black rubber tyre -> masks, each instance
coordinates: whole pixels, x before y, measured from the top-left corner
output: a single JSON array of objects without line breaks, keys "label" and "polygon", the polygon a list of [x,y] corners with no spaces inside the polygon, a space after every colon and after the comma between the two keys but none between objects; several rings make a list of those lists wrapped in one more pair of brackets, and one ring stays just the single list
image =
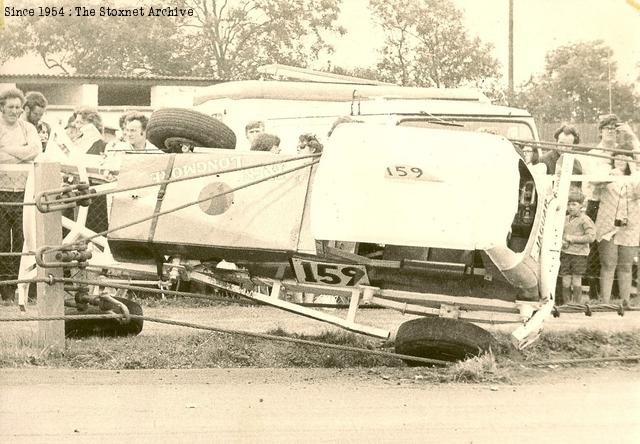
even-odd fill
[{"label": "black rubber tyre", "polygon": [[158,110],[152,113],[147,126],[147,139],[157,147],[166,152],[180,152],[180,145],[185,144],[195,146],[212,148],[235,149],[236,143],[236,136],[230,128],[220,121],[212,117],[197,111],[179,108],[167,108]]},{"label": "black rubber tyre", "polygon": [[[123,324],[114,319],[98,319],[94,320],[65,320],[65,336],[70,337],[105,336],[110,337],[133,336],[138,334],[142,331],[143,325],[143,320],[139,319],[131,319],[129,323]],[[130,314],[137,315],[143,315],[142,307],[137,303],[125,298],[115,297],[113,298],[123,303],[129,310]],[[101,314],[102,312],[97,307],[89,307],[88,311],[79,312],[74,309],[67,310],[66,314]]]},{"label": "black rubber tyre", "polygon": [[[495,340],[489,332],[473,324],[463,321],[448,318],[424,317],[405,322],[399,327],[395,341],[395,352],[413,356],[449,361],[459,361],[471,356],[476,356],[490,349]],[[413,361],[404,361],[410,366],[419,366],[424,364]]]}]

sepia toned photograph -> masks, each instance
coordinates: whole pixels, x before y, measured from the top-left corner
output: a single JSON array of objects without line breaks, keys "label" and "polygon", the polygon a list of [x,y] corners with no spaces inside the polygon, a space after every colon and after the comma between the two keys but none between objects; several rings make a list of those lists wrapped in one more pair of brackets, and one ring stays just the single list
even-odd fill
[{"label": "sepia toned photograph", "polygon": [[640,0],[178,0],[165,2],[122,0],[0,0],[0,443],[426,442],[463,443],[635,443],[640,441],[640,295],[638,291],[640,229]]}]

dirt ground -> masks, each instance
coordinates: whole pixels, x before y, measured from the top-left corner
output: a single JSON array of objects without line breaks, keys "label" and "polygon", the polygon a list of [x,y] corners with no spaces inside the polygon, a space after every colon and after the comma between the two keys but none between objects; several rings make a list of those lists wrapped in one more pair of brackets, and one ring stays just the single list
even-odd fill
[{"label": "dirt ground", "polygon": [[556,370],[516,385],[429,384],[420,379],[420,369],[337,370],[333,369],[235,369],[111,371],[43,369],[0,370],[0,443],[80,442],[104,443],[123,442],[151,443],[178,442],[439,442],[599,443],[604,442],[631,443],[640,442],[640,373],[637,367],[601,370],[578,369]]},{"label": "dirt ground", "polygon": [[[229,305],[225,306],[193,307],[170,306],[143,307],[146,316],[190,322],[229,329],[235,329],[261,333],[272,331],[279,328],[287,332],[309,335],[317,335],[329,330],[340,330],[339,327],[267,306],[250,306]],[[580,329],[590,329],[610,333],[640,329],[640,310],[626,313],[622,317],[614,313],[595,313],[590,317],[580,313],[561,314],[559,318],[550,317],[545,321],[544,331],[574,331]],[[390,330],[396,328],[402,323],[417,316],[405,315],[393,310],[375,309],[364,309],[359,311],[355,321]],[[189,335],[194,333],[193,329],[149,322],[146,322],[141,334],[146,336],[162,334],[179,335]],[[36,322],[15,322],[2,326],[4,332],[27,332],[36,328]],[[511,332],[517,327],[513,324],[492,325],[482,324],[483,328],[493,331]],[[0,316],[19,316],[20,312],[16,305],[0,306]],[[327,309],[327,312],[346,317],[346,310]],[[30,305],[25,315],[37,315],[37,306]]]},{"label": "dirt ground", "polygon": [[[637,364],[592,368],[563,368],[555,365],[518,371],[513,379],[471,383],[438,382],[426,369],[404,367],[352,368],[230,368],[106,370],[31,367],[0,370],[0,442],[22,443],[63,442],[222,442],[471,442],[475,443],[514,442],[639,443],[640,439],[640,368]],[[278,328],[288,332],[315,335],[339,328],[269,307],[229,306],[191,308],[164,306],[145,308],[145,315],[255,332],[268,332]],[[582,329],[610,332],[637,331],[640,327],[640,312],[629,312],[623,318],[613,313],[597,313],[590,317],[580,314],[564,314],[559,318],[548,318],[546,331],[571,332]],[[390,329],[414,317],[387,310],[361,310],[357,321]],[[141,336],[148,338],[186,338],[201,332],[191,329],[147,322]],[[12,323],[3,326],[3,334],[29,333],[36,323]],[[1,306],[0,317],[18,314],[16,306]],[[491,327],[495,330],[511,331],[515,326]],[[26,314],[36,314],[35,306]]]},{"label": "dirt ground", "polygon": [[[145,307],[145,315],[162,318],[181,320],[232,329],[241,329],[254,332],[265,332],[279,328],[288,332],[312,335],[319,334],[327,330],[340,330],[340,328],[322,322],[286,312],[275,308],[263,306],[225,306],[219,307],[185,308],[161,307]],[[549,317],[545,323],[544,331],[571,331],[583,328],[607,332],[627,331],[640,328],[640,311],[626,313],[622,317],[614,313],[596,313],[589,317],[579,313],[563,314],[558,318]],[[416,318],[416,316],[404,315],[394,310],[367,309],[360,310],[356,318],[357,322],[392,330],[404,322]],[[183,334],[190,334],[193,330],[161,324],[146,323],[142,334],[147,335],[160,333]],[[494,331],[512,332],[517,327],[513,324],[491,326],[483,323],[482,327]],[[346,317],[346,310],[328,310],[333,313]]]}]

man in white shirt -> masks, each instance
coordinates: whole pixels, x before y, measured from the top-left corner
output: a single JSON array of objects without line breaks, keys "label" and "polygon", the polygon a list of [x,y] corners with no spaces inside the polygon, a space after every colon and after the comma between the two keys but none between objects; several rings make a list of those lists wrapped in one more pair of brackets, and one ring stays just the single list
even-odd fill
[{"label": "man in white shirt", "polygon": [[13,164],[30,162],[41,152],[41,143],[36,128],[30,123],[20,119],[19,118],[23,111],[24,96],[20,90],[14,88],[4,91],[0,96],[0,109],[1,113],[0,124],[0,163],[5,164]]},{"label": "man in white shirt", "polygon": [[107,148],[106,152],[122,152],[129,151],[152,152],[157,153],[162,151],[146,139],[146,131],[148,122],[148,118],[144,114],[136,112],[129,112],[125,117],[123,126],[124,142],[117,143]]},{"label": "man in white shirt", "polygon": [[148,118],[143,114],[138,112],[130,112],[124,115],[123,126],[123,131],[124,141],[110,144],[105,148],[105,159],[103,166],[105,170],[118,171],[121,164],[122,157],[126,152],[135,153],[133,152],[148,153],[161,153],[163,152],[146,139],[146,131],[148,122]]}]

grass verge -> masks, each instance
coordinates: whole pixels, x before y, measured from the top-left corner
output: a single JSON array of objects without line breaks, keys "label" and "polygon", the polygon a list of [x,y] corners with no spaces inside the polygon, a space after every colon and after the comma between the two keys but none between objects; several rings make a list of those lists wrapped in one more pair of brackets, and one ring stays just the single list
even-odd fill
[{"label": "grass verge", "polygon": [[[8,335],[0,337],[0,367],[6,368],[43,366],[58,368],[101,369],[234,368],[242,367],[283,368],[359,368],[404,367],[404,363],[397,359],[288,343],[215,333],[198,333],[187,336],[156,335],[122,338],[105,338],[67,339],[65,350],[58,353],[50,353],[35,346],[35,339]],[[627,332],[607,333],[589,330],[579,330],[571,333],[547,332],[531,347],[520,353],[514,353],[507,334],[497,334],[497,348],[490,353],[442,368],[416,369],[427,382],[508,383],[532,362],[544,360],[640,355],[640,330]],[[278,328],[270,334],[370,349],[381,349],[381,341],[343,331],[328,330],[319,335],[310,336],[293,334]],[[611,363],[595,365],[625,365]]]}]

